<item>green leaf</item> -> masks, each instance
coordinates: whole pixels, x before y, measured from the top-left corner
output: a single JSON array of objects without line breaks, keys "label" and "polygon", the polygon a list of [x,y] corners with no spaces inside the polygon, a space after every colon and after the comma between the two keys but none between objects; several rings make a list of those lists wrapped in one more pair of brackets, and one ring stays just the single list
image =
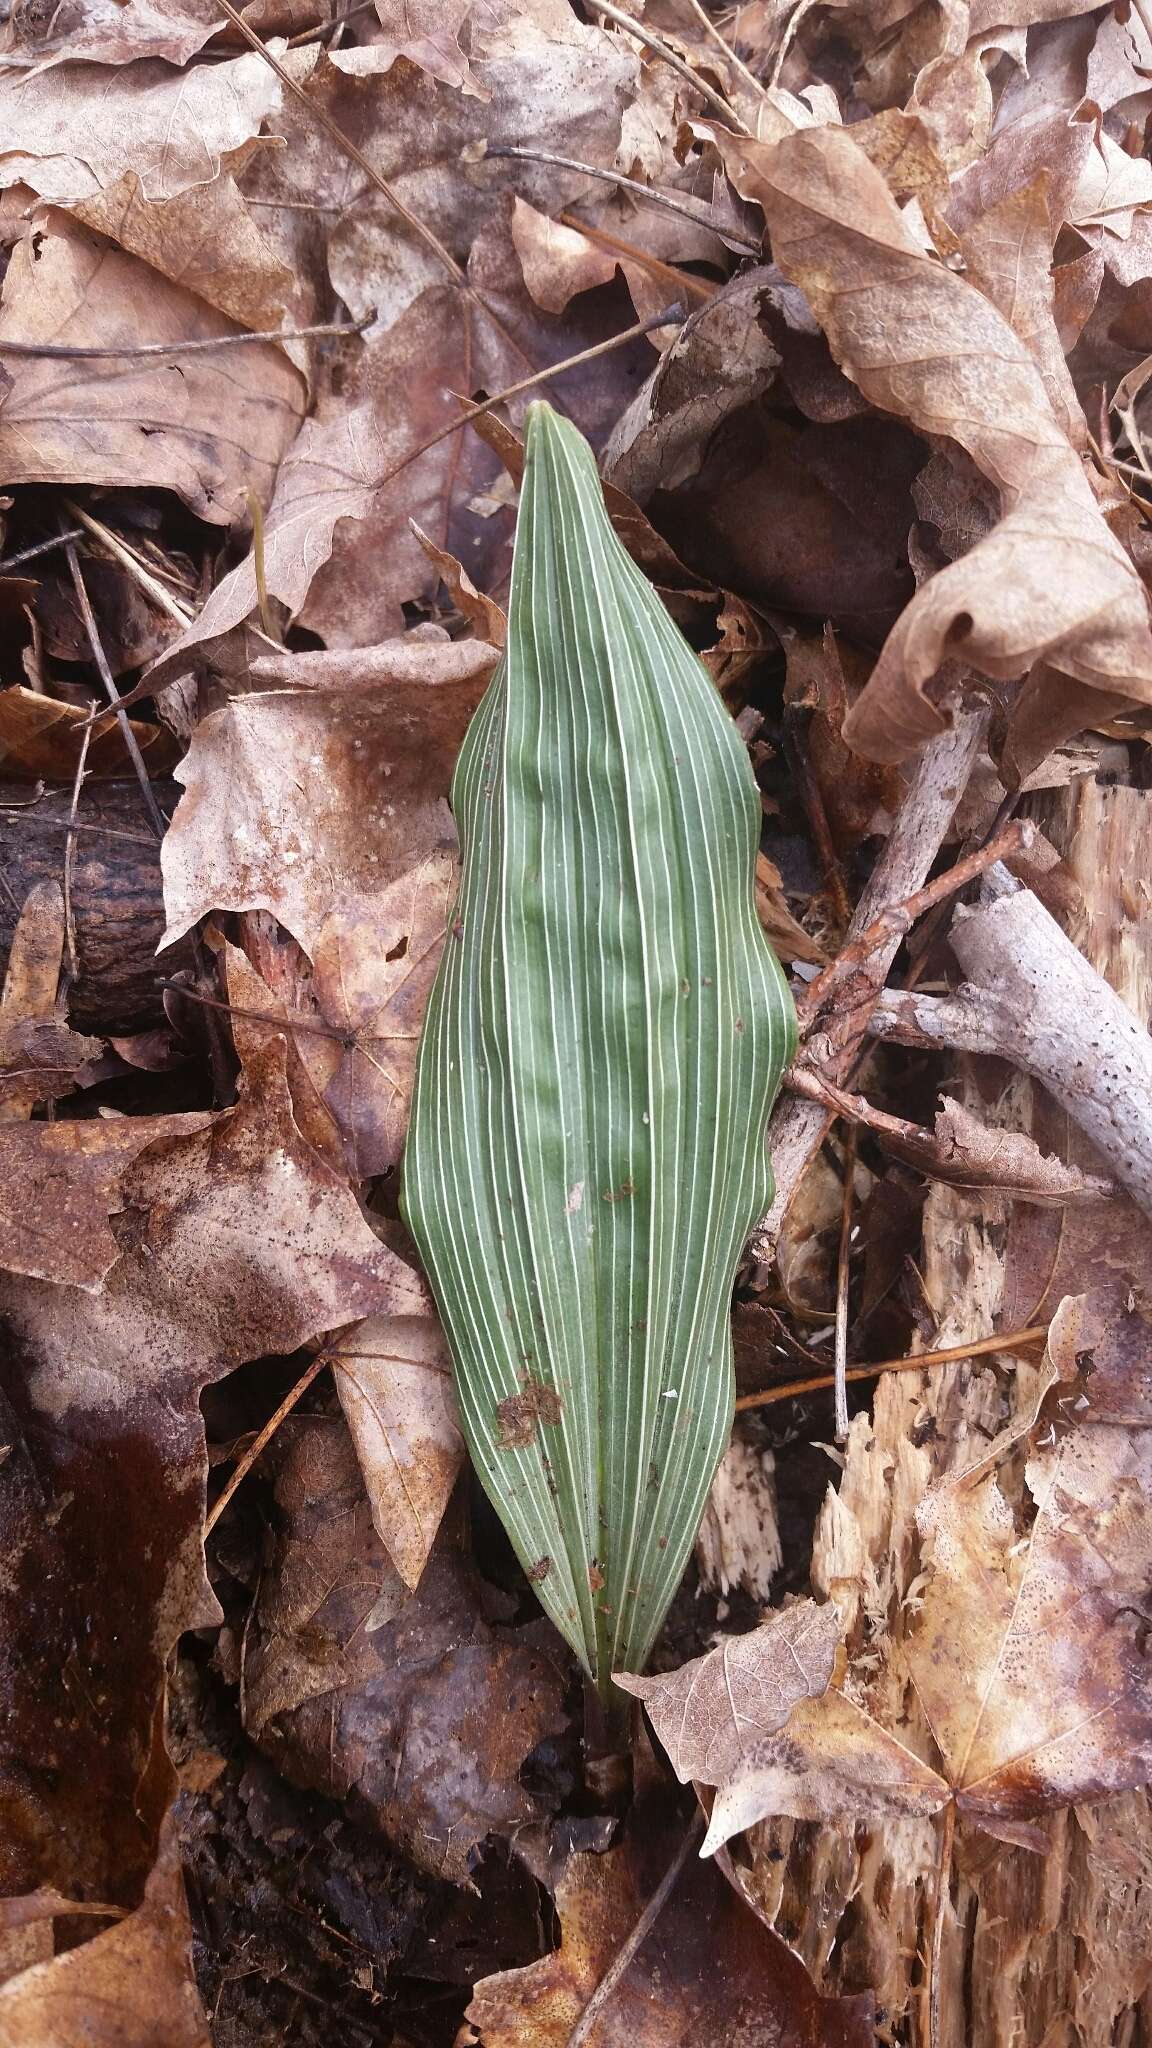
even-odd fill
[{"label": "green leaf", "polygon": [[607,1693],[613,1668],[641,1669],[679,1581],[730,1428],[734,1395],[728,1308],[739,1251],[772,1192],[764,1125],[796,1032],[790,995],[754,913],[753,881],[761,808],[746,752],[709,678],[611,530],[592,453],[577,431],[543,404],[528,411],[525,469],[512,578],[507,654],[463,742],[452,794],[465,859],[458,906],[424,1028],[404,1170],[404,1210],[432,1283],[454,1359],[463,1424],[475,1466],[547,1611]]}]

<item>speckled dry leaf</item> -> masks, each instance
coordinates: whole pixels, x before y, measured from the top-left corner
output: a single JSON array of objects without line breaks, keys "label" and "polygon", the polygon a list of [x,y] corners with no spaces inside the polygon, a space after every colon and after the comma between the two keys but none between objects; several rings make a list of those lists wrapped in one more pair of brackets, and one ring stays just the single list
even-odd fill
[{"label": "speckled dry leaf", "polygon": [[900,1138],[884,1138],[885,1148],[936,1178],[958,1186],[1001,1189],[1018,1199],[1053,1206],[1106,1200],[1116,1192],[1112,1181],[1042,1152],[1030,1134],[984,1124],[958,1101],[946,1097],[935,1117],[932,1141],[920,1144]]},{"label": "speckled dry leaf", "polygon": [[123,1250],[108,1221],[122,1206],[121,1181],[138,1154],[158,1139],[183,1136],[204,1128],[212,1120],[209,1113],[190,1114],[0,1124],[0,1267],[9,1272],[96,1292]]},{"label": "speckled dry leaf", "polygon": [[748,1634],[726,1637],[718,1647],[671,1672],[652,1678],[615,1674],[619,1687],[642,1700],[681,1783],[698,1779],[718,1786],[737,1768],[751,1743],[783,1726],[797,1700],[825,1693],[831,1679],[842,1630],[836,1605],[805,1600],[776,1613]]},{"label": "speckled dry leaf", "polygon": [[271,657],[273,678],[310,679],[313,688],[287,688],[239,697],[201,722],[178,774],[186,789],[162,848],[169,944],[211,908],[270,910],[313,958],[325,921],[334,912],[365,909],[420,860],[456,844],[446,798],[456,753],[496,655],[480,643],[404,642],[349,657],[312,654]]},{"label": "speckled dry leaf", "polygon": [[69,1948],[0,1984],[0,2048],[113,2048],[211,2048],[211,2039],[193,1977],[191,1932],[176,1832],[168,1821],[141,1904],[129,1916],[78,1947]]},{"label": "speckled dry leaf", "polygon": [[958,1809],[994,1833],[1010,1830],[1057,1806],[1087,1801],[1147,1783],[1152,1767],[1152,1694],[1143,1617],[1152,1559],[1152,1449],[1146,1433],[1099,1425],[1079,1428],[1031,1454],[1025,1473],[1037,1516],[1024,1540],[994,1474],[973,1488],[952,1488],[929,1495],[918,1515],[922,1532],[930,1539],[933,1576],[909,1654],[909,1669],[957,1790]]},{"label": "speckled dry leaf", "polygon": [[[0,411],[0,466],[7,481],[159,487],[176,491],[201,518],[220,525],[247,515],[249,489],[267,499],[282,455],[295,436],[305,403],[304,380],[275,345],[259,344],[170,359],[75,361],[8,357],[11,382]],[[177,341],[228,334],[232,325],[203,302],[77,224],[54,207],[32,222],[14,251],[4,282],[0,339],[91,346]]]},{"label": "speckled dry leaf", "polygon": [[426,1295],[414,1272],[374,1237],[345,1181],[324,1167],[291,1120],[280,1041],[273,1036],[249,1063],[239,1104],[197,1130],[156,1140],[123,1174],[115,1230],[122,1254],[98,1294],[15,1276],[0,1277],[0,1307],[8,1333],[3,1439],[13,1447],[0,1470],[0,1534],[7,1563],[0,1595],[0,1681],[7,1708],[0,1739],[7,1798],[0,1847],[0,1886],[26,1892],[45,1882],[131,1907],[137,1903],[171,1780],[157,1720],[167,1661],[179,1633],[219,1619],[203,1567],[204,1435],[197,1397],[203,1384],[251,1358],[290,1351],[323,1333],[374,1314],[421,1315]]},{"label": "speckled dry leaf", "polygon": [[220,171],[222,161],[259,133],[263,121],[280,106],[283,89],[273,70],[253,51],[219,64],[199,64],[182,73],[157,60],[105,66],[90,63],[53,66],[38,72],[0,74],[0,184],[23,182],[44,198],[61,203],[93,197],[132,171],[146,199],[164,199],[209,183]]},{"label": "speckled dry leaf", "polygon": [[249,1732],[293,1781],[354,1802],[424,1870],[456,1883],[467,1884],[474,1850],[490,1833],[511,1835],[549,1810],[521,1781],[521,1767],[537,1744],[568,1726],[562,1703],[570,1668],[555,1638],[541,1648],[538,1623],[523,1631],[488,1624],[472,1568],[458,1552],[440,1546],[413,1595],[392,1568],[374,1529],[351,1442],[340,1417],[291,1418],[269,1451],[278,1509],[273,1559],[262,1577],[246,1649],[245,1717]]},{"label": "speckled dry leaf", "polygon": [[[798,1957],[750,1909],[713,1864],[690,1856],[666,1904],[598,2016],[591,2038],[597,2048],[765,2048],[869,2048],[875,2037],[871,1994],[840,1999],[820,1997]],[[633,1809],[623,1841],[602,1854],[575,1854],[569,1859],[554,1893],[562,1934],[557,1952],[525,1968],[493,1974],[478,1981],[466,2016],[473,2031],[460,2037],[484,2048],[564,2048],[594,1992],[638,1921],[682,1843],[691,1815],[648,1787]]]},{"label": "speckled dry leaf", "polygon": [[430,1302],[423,1317],[370,1318],[341,1340],[331,1352],[338,1393],[351,1431],[377,1531],[397,1572],[409,1587],[417,1586],[464,1458],[448,1351]]},{"label": "speckled dry leaf", "polygon": [[842,366],[872,402],[924,431],[953,436],[998,486],[1004,507],[1001,521],[968,555],[932,576],[905,608],[844,731],[854,746],[872,759],[900,759],[941,727],[941,716],[922,692],[945,658],[960,658],[993,677],[1015,679],[1041,659],[1086,686],[1075,726],[1091,719],[1094,691],[1147,702],[1152,696],[1152,646],[1146,597],[1135,570],[1106,523],[1088,476],[1057,420],[1029,352],[981,291],[927,255],[909,232],[882,178],[855,147],[847,131],[828,128],[792,135],[763,163],[756,182],[778,262],[806,293]]}]

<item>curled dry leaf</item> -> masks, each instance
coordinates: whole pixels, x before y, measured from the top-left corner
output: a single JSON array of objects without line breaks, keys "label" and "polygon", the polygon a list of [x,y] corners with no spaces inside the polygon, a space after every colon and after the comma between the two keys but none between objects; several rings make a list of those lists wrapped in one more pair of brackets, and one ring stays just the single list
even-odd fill
[{"label": "curled dry leaf", "polygon": [[138,59],[157,58],[177,67],[186,64],[219,28],[221,16],[210,0],[138,0],[128,9],[118,0],[66,0],[46,13],[36,0],[15,0],[7,32],[15,53],[43,58],[55,54],[110,65],[128,64]]},{"label": "curled dry leaf", "polygon": [[[304,408],[304,381],[280,350],[269,343],[182,357],[64,362],[47,358],[5,358],[12,381],[0,413],[0,466],[8,482],[150,486],[174,489],[201,518],[216,524],[247,518],[248,490],[268,499],[280,459],[295,436]],[[144,342],[169,343],[228,334],[232,324],[201,301],[51,207],[31,224],[14,251],[5,277],[0,315],[0,340],[133,348]]]},{"label": "curled dry leaf", "polygon": [[[1146,597],[1135,570],[1107,523],[1087,475],[1054,412],[1042,378],[1025,346],[982,292],[925,253],[905,223],[885,182],[843,129],[806,130],[755,156],[754,193],[765,209],[778,262],[806,293],[843,368],[875,405],[901,416],[921,431],[949,435],[963,446],[1002,493],[1002,520],[968,555],[934,575],[907,605],[845,727],[846,738],[870,759],[900,760],[944,722],[923,691],[946,658],[959,658],[994,678],[1015,679],[1041,660],[1086,688],[1068,731],[1092,718],[1093,691],[1143,702],[1152,701],[1152,646]],[[754,145],[723,143],[749,163]]]},{"label": "curled dry leaf", "polygon": [[[735,2044],[758,2044],[758,2048],[868,2048],[875,2038],[871,1996],[821,1998],[799,1959],[745,1904],[714,1864],[688,1855],[669,1897],[599,2014],[591,2038],[598,2048],[735,2048]],[[459,2037],[485,2048],[563,2048],[684,1842],[691,1816],[650,1787],[632,1811],[624,1841],[603,1853],[572,1855],[555,1889],[562,1941],[554,1954],[523,1969],[491,1975],[478,1982],[467,2015],[472,2031]]]},{"label": "curled dry leaf", "polygon": [[[80,706],[17,685],[0,693],[0,762],[7,777],[14,780],[72,782],[88,724],[88,713]],[[95,721],[86,761],[87,774],[92,777],[124,776],[131,766],[117,720],[110,710]],[[177,758],[177,746],[166,728],[131,719],[131,730],[149,769],[163,771]]]},{"label": "curled dry leaf", "polygon": [[0,1986],[0,2048],[113,2048],[211,2048],[211,2039],[192,1974],[191,1932],[176,1834],[170,1819],[164,1825],[158,1853],[141,1902],[134,1912],[80,1947],[73,1947],[16,1975]]},{"label": "curled dry leaf", "polygon": [[1055,1206],[1105,1200],[1116,1192],[1112,1181],[1041,1151],[1034,1138],[1022,1131],[1005,1130],[984,1124],[958,1101],[947,1097],[936,1114],[932,1140],[921,1145],[910,1136],[884,1137],[885,1149],[936,1178],[957,1186],[999,1188],[1021,1200]]},{"label": "curled dry leaf", "polygon": [[47,1882],[72,1895],[136,1905],[171,1782],[157,1722],[166,1662],[178,1634],[219,1618],[203,1571],[204,1438],[197,1397],[203,1384],[247,1359],[285,1351],[370,1314],[421,1315],[426,1296],[414,1273],[373,1236],[345,1182],[323,1167],[291,1119],[281,1042],[274,1038],[249,1062],[239,1104],[196,1130],[156,1139],[123,1173],[115,1230],[122,1253],[99,1294],[8,1275],[0,1283],[0,1303],[10,1339],[3,1383],[4,1440],[12,1447],[0,1470],[0,1527],[8,1563],[0,1599],[1,1684],[10,1709],[1,1732],[6,1801],[0,1868],[5,1890],[27,1891]]},{"label": "curled dry leaf", "polygon": [[350,1428],[377,1533],[399,1575],[410,1588],[418,1584],[464,1458],[448,1350],[430,1302],[424,1316],[368,1319],[332,1347],[331,1357],[342,1408]]},{"label": "curled dry leaf", "polygon": [[493,1831],[508,1835],[547,1810],[520,1782],[521,1767],[535,1746],[567,1725],[562,1704],[570,1668],[553,1640],[542,1650],[536,1625],[525,1631],[490,1625],[484,1618],[474,1575],[463,1559],[445,1547],[434,1555],[414,1595],[390,1566],[375,1531],[351,1442],[340,1419],[315,1418],[286,1424],[274,1445],[278,1526],[273,1566],[263,1577],[248,1638],[245,1669],[246,1717],[250,1731],[291,1779],[340,1799],[348,1797],[430,1874],[465,1884],[476,1847]]},{"label": "curled dry leaf", "polygon": [[250,213],[232,176],[222,171],[209,185],[194,187],[171,198],[149,199],[136,172],[128,171],[113,184],[89,198],[69,203],[71,217],[114,241],[163,276],[238,323],[259,332],[276,328],[293,296],[294,276]]}]

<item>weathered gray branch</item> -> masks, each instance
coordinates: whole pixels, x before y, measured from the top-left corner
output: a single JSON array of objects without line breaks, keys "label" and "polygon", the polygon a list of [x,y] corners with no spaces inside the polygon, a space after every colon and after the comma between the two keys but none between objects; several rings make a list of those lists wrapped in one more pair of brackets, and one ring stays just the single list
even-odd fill
[{"label": "weathered gray branch", "polygon": [[[845,940],[850,944],[877,922],[883,912],[922,889],[968,781],[987,724],[985,707],[955,710],[952,726],[924,748],[887,843],[855,912]],[[826,1078],[838,1085],[847,1078],[903,934],[899,929],[888,933],[856,973],[848,987],[836,990],[834,1012],[818,1020],[804,1050]],[[775,1200],[751,1239],[751,1256],[770,1261],[786,1210],[832,1119],[828,1107],[787,1095],[779,1102],[769,1125],[768,1142],[776,1183]]]},{"label": "weathered gray branch", "polygon": [[950,935],[952,948],[967,979],[954,995],[942,998],[889,989],[880,998],[868,1028],[876,1034],[902,1043],[997,1054],[1038,1078],[1097,1147],[1117,1177],[1146,1212],[1152,1216],[1152,1037],[1036,898],[1000,866],[989,871],[980,905],[957,910]]}]

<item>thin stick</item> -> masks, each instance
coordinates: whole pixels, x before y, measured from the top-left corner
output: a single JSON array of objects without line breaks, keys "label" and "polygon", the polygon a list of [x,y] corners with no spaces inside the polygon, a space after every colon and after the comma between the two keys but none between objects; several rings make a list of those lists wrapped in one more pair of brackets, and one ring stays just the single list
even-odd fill
[{"label": "thin stick", "polygon": [[0,574],[7,573],[29,561],[61,547],[69,540],[74,540],[83,537],[83,529],[79,527],[67,530],[39,543],[30,546],[9,557],[0,561]]},{"label": "thin stick", "polygon": [[75,359],[88,360],[160,358],[213,351],[237,345],[270,342],[282,342],[324,335],[358,335],[370,322],[365,320],[357,323],[324,323],[292,330],[238,331],[229,335],[144,344],[85,346],[24,342],[0,338],[0,353],[25,358]]},{"label": "thin stick", "polygon": [[844,1132],[842,1206],[837,1268],[837,1283],[834,1346],[835,1433],[837,1442],[847,1440],[849,1426],[846,1379],[851,1246],[855,1190],[856,1126],[850,1122]]},{"label": "thin stick", "polygon": [[155,836],[134,833],[94,822],[82,821],[74,817],[56,817],[39,815],[34,804],[0,807],[0,817],[29,824],[45,829],[54,829],[67,833],[86,832],[129,842],[155,850]]},{"label": "thin stick", "polygon": [[326,1352],[321,1351],[271,1416],[238,1462],[229,1480],[212,1508],[206,1513],[203,1534],[207,1538],[249,1472],[276,1431],[329,1361]]},{"label": "thin stick", "polygon": [[173,979],[159,977],[156,985],[217,1012],[270,1026],[280,1032],[299,1031],[325,1037],[349,1050],[356,1046],[355,1035],[340,1032],[334,1028],[296,1016],[284,1017],[225,1002],[207,995]]},{"label": "thin stick", "polygon": [[796,783],[812,833],[841,934],[848,928],[852,913],[842,867],[833,841],[822,794],[803,744],[796,710],[786,709],[784,717],[782,735],[786,761]]},{"label": "thin stick", "polygon": [[702,1839],[705,1829],[704,1815],[697,1815],[686,1829],[683,1839],[658,1885],[589,1999],[580,2018],[568,2037],[566,2048],[583,2048],[599,2018],[670,1897],[691,1855]]},{"label": "thin stick", "polygon": [[158,838],[163,838],[166,828],[166,822],[157,802],[132,725],[125,710],[102,643],[81,570],[74,542],[67,542],[66,553],[79,607],[94,661],[117,718],[124,744],[139,781],[147,809]]},{"label": "thin stick", "polygon": [[711,210],[703,201],[694,203],[654,189],[613,169],[594,166],[551,152],[514,146],[488,147],[484,160],[511,159],[549,165],[612,184],[641,201],[685,219],[716,234],[728,244],[756,257],[761,254],[761,243],[718,225],[709,217]]},{"label": "thin stick", "polygon": [[266,574],[265,533],[263,507],[255,491],[248,484],[246,493],[253,529],[252,551],[259,612],[264,633],[274,641],[279,639],[271,607]]},{"label": "thin stick", "polygon": [[770,90],[778,89],[784,64],[789,50],[804,16],[817,4],[817,0],[799,0],[799,4],[795,9],[785,29],[780,48],[775,61],[770,81]]},{"label": "thin stick", "polygon": [[[996,1336],[953,1347],[944,1347],[905,1358],[847,1367],[844,1377],[848,1383],[891,1373],[947,1366],[973,1357],[1014,1350],[1047,1337],[1049,1324],[1037,1324],[1002,1336]],[[833,1387],[836,1380],[832,1372],[820,1376],[784,1384],[737,1398],[735,1405],[737,1411],[747,1410]]]},{"label": "thin stick", "polygon": [[79,520],[83,529],[87,529],[122,565],[170,618],[182,628],[188,625],[194,615],[191,609],[181,604],[145,566],[110,528],[71,500],[65,499],[65,506],[71,516]]},{"label": "thin stick", "polygon": [[691,66],[649,28],[608,0],[589,0],[591,11],[611,21],[634,36],[682,77],[724,121],[745,137],[750,137],[751,133],[728,102],[692,70]]}]

